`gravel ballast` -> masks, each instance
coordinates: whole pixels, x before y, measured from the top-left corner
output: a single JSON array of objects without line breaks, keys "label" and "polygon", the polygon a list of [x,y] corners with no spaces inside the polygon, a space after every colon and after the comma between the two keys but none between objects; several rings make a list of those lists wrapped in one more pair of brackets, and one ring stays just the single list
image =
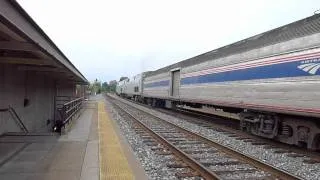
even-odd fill
[{"label": "gravel ballast", "polygon": [[187,122],[182,119],[171,116],[152,109],[151,109],[120,99],[120,100],[137,108],[141,110],[149,112],[154,115],[158,117],[169,121],[193,132],[198,133],[214,141],[230,147],[239,151],[243,153],[251,156],[279,168],[289,172],[305,179],[315,180],[316,179],[320,179],[320,163],[312,164],[308,164],[303,162],[307,157],[290,157],[290,153],[276,153],[274,152],[280,149],[270,149],[264,148],[264,145],[253,145],[249,142],[237,139],[234,137],[230,137],[220,132],[188,122]]},{"label": "gravel ballast", "polygon": [[176,179],[175,174],[176,169],[171,169],[167,167],[168,161],[170,161],[171,156],[161,156],[157,154],[148,146],[143,143],[143,139],[131,128],[133,124],[129,121],[123,119],[121,115],[117,112],[115,108],[113,108],[112,104],[106,101],[108,108],[109,113],[114,121],[118,124],[122,134],[127,140],[131,147],[135,155],[140,162],[144,169],[149,179],[162,179],[167,180]]}]

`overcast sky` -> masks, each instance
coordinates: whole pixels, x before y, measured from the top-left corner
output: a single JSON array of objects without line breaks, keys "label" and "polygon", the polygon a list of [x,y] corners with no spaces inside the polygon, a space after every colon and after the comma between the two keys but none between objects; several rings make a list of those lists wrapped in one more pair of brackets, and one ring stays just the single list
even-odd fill
[{"label": "overcast sky", "polygon": [[132,76],[145,70],[155,70],[162,67],[203,53],[237,41],[312,15],[320,6],[320,0],[210,0],[206,1],[198,0],[189,1],[185,0],[129,0],[125,1],[119,0],[88,0],[84,1],[78,0],[17,0],[22,6],[88,80],[92,81],[97,78],[103,81],[109,81],[115,79],[119,80],[120,76]]}]

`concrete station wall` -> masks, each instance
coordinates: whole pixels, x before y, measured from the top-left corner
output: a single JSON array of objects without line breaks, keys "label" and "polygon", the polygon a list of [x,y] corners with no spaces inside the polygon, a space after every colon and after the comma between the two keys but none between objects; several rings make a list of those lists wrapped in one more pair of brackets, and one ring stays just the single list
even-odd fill
[{"label": "concrete station wall", "polygon": [[[47,124],[47,120],[51,120],[50,123],[54,119],[55,103],[55,96],[57,92],[61,95],[68,96],[73,96],[74,86],[66,84],[58,89],[53,78],[47,76],[34,71],[19,71],[15,66],[11,65],[0,64],[0,109],[8,108],[9,106],[13,107],[22,121],[30,132],[46,132],[51,131],[52,124]],[[9,112],[0,112],[0,134],[7,132],[19,132],[21,131],[18,125],[12,117]],[[24,105],[25,98],[29,101],[29,105],[25,106]]]},{"label": "concrete station wall", "polygon": [[64,96],[75,97],[76,93],[75,95],[75,85],[70,84],[66,83],[60,83],[56,85],[57,90],[57,94],[55,95],[60,96]]}]

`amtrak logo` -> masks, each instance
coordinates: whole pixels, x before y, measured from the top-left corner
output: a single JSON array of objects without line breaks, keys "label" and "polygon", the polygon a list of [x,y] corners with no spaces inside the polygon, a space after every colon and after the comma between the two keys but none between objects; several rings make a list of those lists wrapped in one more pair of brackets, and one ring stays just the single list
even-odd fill
[{"label": "amtrak logo", "polygon": [[303,64],[298,66],[298,68],[310,74],[315,75],[318,71],[320,68],[320,63],[306,63],[308,64]]}]

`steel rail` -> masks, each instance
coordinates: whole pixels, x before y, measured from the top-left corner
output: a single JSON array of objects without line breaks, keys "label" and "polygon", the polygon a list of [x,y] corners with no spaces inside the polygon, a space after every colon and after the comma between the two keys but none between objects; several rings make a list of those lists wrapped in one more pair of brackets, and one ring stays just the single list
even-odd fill
[{"label": "steel rail", "polygon": [[[291,174],[288,172],[271,165],[264,162],[249,155],[243,153],[230,147],[231,146],[226,146],[219,143],[213,141],[202,135],[193,132],[185,128],[179,126],[175,124],[164,119],[158,117],[150,113],[137,108],[127,103],[121,102],[131,107],[147,114],[155,119],[156,119],[172,126],[182,131],[191,135],[196,138],[205,142],[222,151],[230,156],[235,157],[240,160],[249,164],[259,169],[270,173],[274,176],[280,179],[292,180],[301,179],[303,179],[302,178],[295,175]],[[116,98],[109,96],[110,97],[114,99]]]},{"label": "steel rail", "polygon": [[121,109],[126,113],[133,119],[134,119],[136,123],[137,123],[144,129],[154,138],[156,139],[164,145],[174,154],[178,157],[184,162],[188,165],[194,170],[200,174],[200,176],[206,179],[218,180],[220,179],[218,175],[217,175],[209,169],[199,163],[193,158],[187,154],[182,151],[177,147],[168,141],[156,132],[155,132],[151,129],[144,123],[137,118],[129,112],[122,108],[122,107],[115,103],[112,103],[116,106]]},{"label": "steel rail", "polygon": [[[289,144],[283,143],[282,142],[264,138],[247,133],[236,128],[235,127],[238,120],[237,118],[216,114],[212,114],[209,112],[204,112],[190,109],[186,109],[179,107],[175,109],[169,109],[157,108],[153,109],[153,107],[130,99],[120,98],[126,101],[134,103],[138,105],[158,111],[172,116],[176,116],[175,112],[176,113],[193,118],[211,118],[209,119],[204,119],[206,120],[200,119],[208,125],[215,126],[215,128],[223,130],[228,132],[235,133],[240,136],[244,136],[259,142],[261,141],[265,142],[271,146],[274,146],[285,149],[289,149],[293,152],[299,154],[310,157],[310,158],[315,160],[315,162],[320,162],[320,156],[319,152],[311,150],[309,150],[303,147],[293,146]],[[232,123],[230,128],[230,124],[227,125],[220,120],[226,121],[227,120]],[[218,120],[218,123],[214,122],[209,122],[210,119],[210,121],[214,120],[214,121]],[[190,120],[195,122],[195,123],[199,122],[199,120]],[[241,125],[237,125],[237,127],[239,126]]]}]

